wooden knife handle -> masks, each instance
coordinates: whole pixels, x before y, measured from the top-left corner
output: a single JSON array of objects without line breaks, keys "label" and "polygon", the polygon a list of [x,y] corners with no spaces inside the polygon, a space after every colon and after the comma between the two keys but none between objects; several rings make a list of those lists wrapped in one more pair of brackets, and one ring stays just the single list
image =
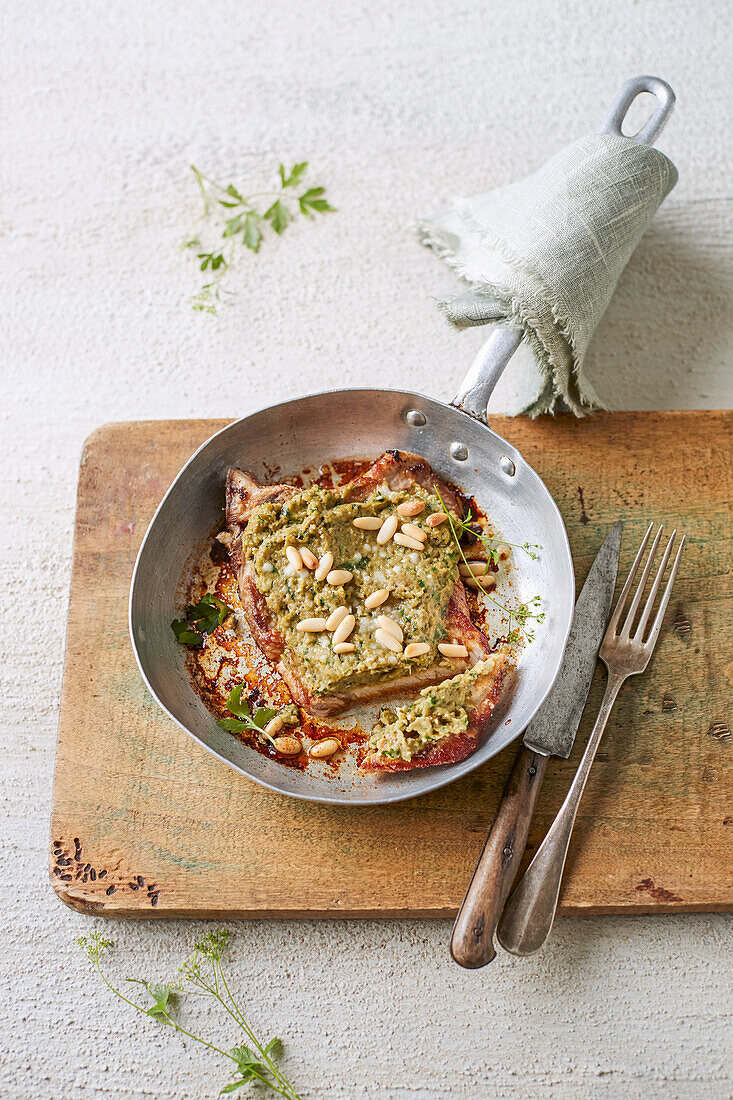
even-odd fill
[{"label": "wooden knife handle", "polygon": [[537,798],[549,758],[522,745],[504,790],[501,802],[454,925],[451,941],[451,954],[458,964],[466,968],[480,968],[496,957],[492,939],[521,862]]}]

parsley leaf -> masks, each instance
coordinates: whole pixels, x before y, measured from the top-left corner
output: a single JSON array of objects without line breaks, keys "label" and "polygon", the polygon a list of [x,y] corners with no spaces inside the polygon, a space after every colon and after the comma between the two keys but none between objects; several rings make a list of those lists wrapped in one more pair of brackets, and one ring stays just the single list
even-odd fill
[{"label": "parsley leaf", "polygon": [[278,170],[283,188],[298,185],[301,181],[307,170],[308,166],[308,161],[304,161],[295,164],[288,175],[283,164],[280,164]]},{"label": "parsley leaf", "polygon": [[240,230],[244,216],[239,214],[225,222],[225,227],[222,233],[222,237],[225,238],[235,236]]},{"label": "parsley leaf", "polygon": [[186,621],[182,620],[175,620],[171,623],[171,627],[179,643],[190,646],[199,646],[203,644],[204,639],[202,634],[197,631],[192,629]]},{"label": "parsley leaf", "polygon": [[259,708],[255,713],[253,720],[256,725],[263,728],[275,717],[276,711],[270,708]]},{"label": "parsley leaf", "polygon": [[327,212],[335,212],[335,209],[323,196],[325,189],[320,187],[310,189],[301,195],[298,200],[300,209],[303,214],[310,216],[313,211],[324,213]]},{"label": "parsley leaf", "polygon": [[245,685],[241,684],[234,687],[229,694],[226,705],[228,710],[236,717],[219,719],[216,724],[229,732],[240,733],[247,729],[260,734],[271,739],[264,729],[277,712],[273,709],[260,707],[252,717],[250,704],[246,701],[242,702],[241,697]]},{"label": "parsley leaf", "polygon": [[231,733],[240,733],[250,728],[249,723],[235,718],[225,718],[217,720],[217,726]]},{"label": "parsley leaf", "polygon": [[213,633],[217,626],[221,625],[228,614],[233,614],[233,610],[218,597],[207,592],[199,602],[187,609],[187,618],[196,625],[197,629],[202,630],[207,633]]},{"label": "parsley leaf", "polygon": [[162,1022],[167,1022],[170,1016],[170,1009],[175,1004],[176,994],[172,987],[168,985],[157,985],[153,987],[146,982],[146,988],[154,1003],[146,1011],[147,1015]]},{"label": "parsley leaf", "polygon": [[251,708],[248,702],[241,703],[241,696],[245,685],[241,684],[234,687],[230,693],[227,702],[227,707],[232,714],[241,719],[248,718],[251,714]]},{"label": "parsley leaf", "polygon": [[[244,1075],[245,1079],[249,1079],[253,1075],[253,1071],[258,1074],[267,1073],[266,1068],[262,1061],[246,1046],[234,1047],[230,1052],[231,1056],[236,1060],[238,1072]],[[267,1046],[264,1053],[269,1053]]]},{"label": "parsley leaf", "polygon": [[238,1064],[238,1068],[241,1068],[241,1064],[247,1064],[257,1060],[252,1051],[245,1045],[231,1048],[230,1054]]},{"label": "parsley leaf", "polygon": [[262,238],[262,233],[257,223],[261,220],[260,215],[250,210],[246,215],[245,218],[242,236],[243,244],[252,251],[258,252]]},{"label": "parsley leaf", "polygon": [[278,198],[264,213],[264,218],[269,221],[273,229],[277,234],[281,234],[293,217],[286,205]]},{"label": "parsley leaf", "polygon": [[217,626],[221,625],[228,614],[232,614],[233,610],[218,597],[207,592],[198,603],[188,606],[184,612],[185,619],[175,620],[170,625],[179,643],[190,646],[201,646],[204,641],[203,635],[213,633]]},{"label": "parsley leaf", "polygon": [[215,254],[213,253],[200,253],[196,256],[201,260],[200,270],[203,271],[210,269],[215,272],[220,268],[225,268],[229,266],[222,253]]},{"label": "parsley leaf", "polygon": [[[278,186],[269,190],[245,195],[232,184],[224,186],[203,175],[196,167],[192,167],[203,205],[203,212],[196,227],[184,240],[182,247],[196,250],[201,272],[212,272],[212,277],[191,300],[194,310],[213,315],[224,294],[231,293],[223,289],[222,280],[234,261],[237,239],[249,252],[258,253],[264,237],[264,224],[268,225],[279,236],[298,214],[311,218],[314,214],[332,212],[335,208],[326,200],[324,187],[309,188],[299,194],[293,192],[303,184],[308,167],[307,160],[295,163],[289,170],[281,163],[278,167]],[[220,237],[220,250],[203,251],[201,241],[206,236],[203,227],[216,229]]]}]

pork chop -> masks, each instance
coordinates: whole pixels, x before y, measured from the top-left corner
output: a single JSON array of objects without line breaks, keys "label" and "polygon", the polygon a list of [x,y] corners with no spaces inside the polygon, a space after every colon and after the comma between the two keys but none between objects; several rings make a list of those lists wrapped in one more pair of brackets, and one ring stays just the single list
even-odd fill
[{"label": "pork chop", "polygon": [[[230,555],[236,572],[244,613],[256,643],[287,684],[295,702],[317,717],[335,714],[354,704],[439,683],[491,654],[491,645],[485,635],[471,622],[457,566],[460,554],[446,521],[433,527],[425,521],[446,509],[460,515],[456,495],[419,455],[389,450],[361,474],[337,489],[303,488],[287,483],[261,485],[253,475],[233,468],[228,474],[226,496],[227,519],[231,536]],[[344,648],[334,652],[330,615],[343,608],[355,621]],[[380,541],[380,527],[389,518],[420,529],[411,546],[392,538]],[[286,554],[289,547],[305,553],[306,563],[333,554],[328,579]],[[466,656],[447,658],[436,647],[446,640],[465,646]],[[380,626],[380,617],[389,616],[397,642],[390,646]],[[382,592],[385,602],[370,608],[369,597]],[[406,518],[396,510],[405,505],[416,514]],[[411,642],[424,652],[406,657]],[[354,525],[369,520],[372,527]]]}]

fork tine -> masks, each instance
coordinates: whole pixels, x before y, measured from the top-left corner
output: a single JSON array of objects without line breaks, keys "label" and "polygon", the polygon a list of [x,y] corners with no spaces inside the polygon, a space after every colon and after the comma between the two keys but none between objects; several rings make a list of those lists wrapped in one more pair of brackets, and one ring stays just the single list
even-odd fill
[{"label": "fork tine", "polygon": [[678,548],[660,604],[652,629],[646,643],[644,643],[644,648],[652,651],[656,643],[670,598],[672,589],[685,542],[685,536],[683,535]]},{"label": "fork tine", "polygon": [[612,614],[608,624],[607,631],[608,635],[615,634],[618,623],[641,560],[650,534],[653,527],[653,522],[648,528],[638,551],[629,574],[625,583],[617,604]]},{"label": "fork tine", "polygon": [[653,541],[638,585],[634,594],[630,609],[627,615],[622,629],[619,636],[624,639],[629,638],[634,619],[637,613],[644,590],[653,564],[663,529],[661,524]]},{"label": "fork tine", "polygon": [[634,635],[634,639],[642,643],[645,630],[652,611],[655,601],[677,533],[675,528],[670,536],[648,597]]}]

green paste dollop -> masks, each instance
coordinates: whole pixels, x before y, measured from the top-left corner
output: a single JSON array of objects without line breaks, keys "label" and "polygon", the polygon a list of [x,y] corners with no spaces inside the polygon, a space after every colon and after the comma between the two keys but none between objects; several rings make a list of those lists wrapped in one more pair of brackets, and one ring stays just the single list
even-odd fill
[{"label": "green paste dollop", "polygon": [[407,762],[422,751],[438,742],[466,731],[469,725],[468,709],[471,705],[472,689],[481,677],[494,674],[495,658],[491,656],[478,662],[471,668],[437,685],[423,689],[412,703],[396,708],[383,708],[369,738],[369,750],[388,759],[400,759]]}]

